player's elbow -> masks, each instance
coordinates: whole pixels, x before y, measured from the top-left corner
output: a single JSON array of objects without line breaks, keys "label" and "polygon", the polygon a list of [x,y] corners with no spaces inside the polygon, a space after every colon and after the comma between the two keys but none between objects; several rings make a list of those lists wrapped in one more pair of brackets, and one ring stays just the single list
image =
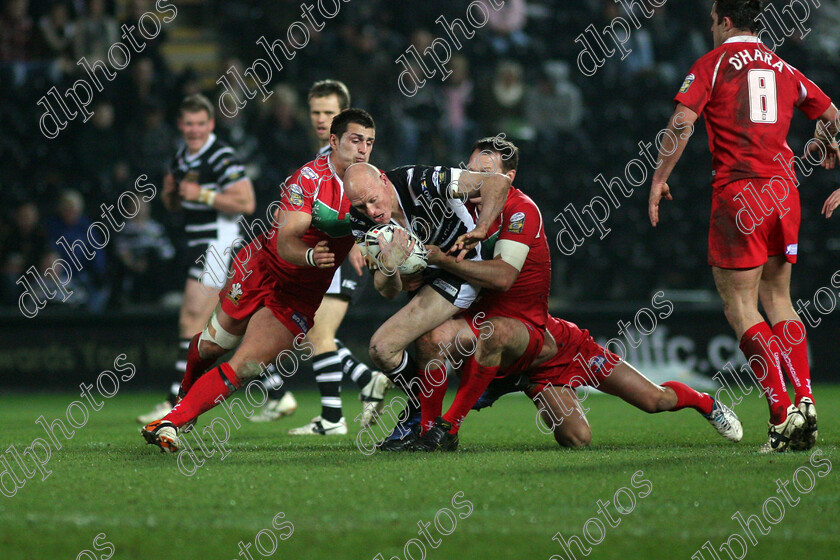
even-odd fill
[{"label": "player's elbow", "polygon": [[495,275],[489,287],[495,290],[505,292],[510,290],[514,284],[518,276],[518,270],[514,273],[507,271],[503,273]]}]

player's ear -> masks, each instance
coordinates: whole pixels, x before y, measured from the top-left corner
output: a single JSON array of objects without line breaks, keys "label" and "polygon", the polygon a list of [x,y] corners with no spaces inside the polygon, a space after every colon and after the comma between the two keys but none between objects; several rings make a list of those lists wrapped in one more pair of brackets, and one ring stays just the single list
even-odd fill
[{"label": "player's ear", "polygon": [[331,147],[333,150],[337,150],[339,141],[338,137],[334,134],[330,134],[329,139],[329,143]]},{"label": "player's ear", "polygon": [[512,183],[514,179],[516,174],[516,170],[514,169],[512,169],[505,173],[505,174],[511,181]]}]

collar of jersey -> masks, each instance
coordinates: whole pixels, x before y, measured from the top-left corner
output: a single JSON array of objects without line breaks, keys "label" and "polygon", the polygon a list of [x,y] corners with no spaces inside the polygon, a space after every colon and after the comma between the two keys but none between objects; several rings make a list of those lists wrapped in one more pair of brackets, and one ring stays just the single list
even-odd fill
[{"label": "collar of jersey", "polygon": [[198,152],[192,155],[187,151],[185,155],[185,161],[189,162],[193,161],[198,158],[214,143],[216,139],[216,135],[212,132],[209,136],[207,141]]},{"label": "collar of jersey", "polygon": [[747,35],[742,36],[738,36],[732,37],[726,40],[723,44],[733,43],[737,42],[756,43],[762,43],[757,36]]}]

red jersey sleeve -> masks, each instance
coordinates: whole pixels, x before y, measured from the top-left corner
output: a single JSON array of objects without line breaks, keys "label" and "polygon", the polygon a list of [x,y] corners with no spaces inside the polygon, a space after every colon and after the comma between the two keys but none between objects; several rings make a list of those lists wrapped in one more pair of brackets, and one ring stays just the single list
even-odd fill
[{"label": "red jersey sleeve", "polygon": [[674,98],[675,103],[681,103],[696,113],[700,115],[709,101],[714,79],[715,68],[719,58],[724,55],[716,49],[696,61]]},{"label": "red jersey sleeve", "polygon": [[318,193],[318,182],[309,176],[311,174],[304,171],[310,169],[307,167],[300,169],[288,178],[281,187],[281,194],[280,203],[285,211],[290,211],[303,212],[311,214],[313,202]]},{"label": "red jersey sleeve", "polygon": [[540,238],[542,234],[542,217],[536,205],[528,199],[518,199],[506,209],[502,219],[498,240],[506,239],[521,243],[530,247],[534,245],[534,241]]},{"label": "red jersey sleeve", "polygon": [[827,110],[831,103],[830,98],[814,83],[806,77],[797,68],[790,67],[799,83],[799,87],[800,97],[795,104],[808,118],[812,120],[817,118]]}]

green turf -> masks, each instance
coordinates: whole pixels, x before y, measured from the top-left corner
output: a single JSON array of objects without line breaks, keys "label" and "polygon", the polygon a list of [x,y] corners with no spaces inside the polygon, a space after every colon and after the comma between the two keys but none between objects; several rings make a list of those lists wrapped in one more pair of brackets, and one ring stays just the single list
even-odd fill
[{"label": "green turf", "polygon": [[[231,436],[231,453],[223,462],[212,456],[191,478],[181,474],[174,458],[145,445],[132,418],[153,404],[157,395],[131,394],[116,396],[52,456],[47,468],[54,472],[45,482],[37,475],[10,497],[0,497],[0,559],[107,558],[107,542],[114,544],[114,559],[240,559],[238,542],[251,543],[280,511],[295,527],[290,539],[280,540],[273,558],[320,559],[405,559],[403,546],[418,535],[417,521],[432,522],[439,509],[452,508],[453,495],[461,491],[474,509],[449,536],[440,537],[432,524],[430,533],[443,541],[436,549],[426,545],[428,559],[566,559],[552,535],[580,536],[587,519],[599,516],[596,500],[610,501],[622,486],[637,496],[635,510],[622,517],[609,505],[611,515],[621,520],[592,551],[588,558],[689,559],[708,539],[717,547],[741,528],[730,516],[760,514],[763,502],[776,494],[776,478],[790,480],[799,466],[808,465],[810,452],[761,457],[755,451],[765,438],[766,404],[751,396],[737,408],[747,433],[742,444],[727,444],[694,410],[648,416],[611,397],[591,397],[592,449],[579,451],[560,450],[551,438],[536,431],[533,405],[523,397],[506,397],[490,410],[471,414],[461,433],[461,450],[456,454],[363,456],[350,438],[289,437],[284,432],[317,414],[317,396],[298,393],[301,407],[295,416],[267,425],[246,423]],[[836,525],[840,518],[840,476],[834,468],[805,495],[788,486],[798,505],[786,508],[783,520],[766,535],[756,534],[758,545],[749,544],[748,559],[837,558],[840,542]],[[0,398],[4,450],[12,443],[20,450],[45,432],[33,422],[42,414],[49,420],[61,416],[75,396],[67,395],[7,395]],[[817,389],[823,457],[836,462],[840,423],[833,412],[840,407],[840,386]],[[632,487],[631,478],[636,471],[653,486],[651,494],[641,499],[645,487]],[[105,533],[97,553],[80,555],[99,533]],[[345,409],[348,416],[357,414],[357,401]],[[597,524],[590,522],[591,538],[599,537]],[[414,560],[421,558],[418,548],[410,547]],[[808,467],[815,473],[827,470],[823,467]],[[264,557],[251,547],[252,558]],[[807,485],[807,471],[798,480]],[[769,515],[779,516],[770,503]]]}]

